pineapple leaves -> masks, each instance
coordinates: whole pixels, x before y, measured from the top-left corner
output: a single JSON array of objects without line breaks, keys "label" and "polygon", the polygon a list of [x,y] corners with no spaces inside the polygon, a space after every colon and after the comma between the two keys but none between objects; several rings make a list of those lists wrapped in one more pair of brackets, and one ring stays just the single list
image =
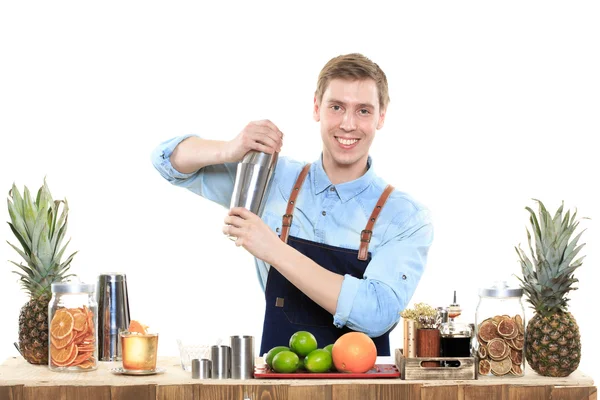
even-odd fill
[{"label": "pineapple leaves", "polygon": [[34,200],[29,190],[25,185],[22,197],[14,182],[10,191],[7,204],[10,217],[9,227],[20,243],[22,250],[13,244],[8,243],[23,259],[28,264],[25,265],[11,261],[18,269],[13,272],[20,276],[20,282],[23,288],[33,296],[39,296],[50,293],[51,283],[60,282],[73,275],[66,275],[76,251],[65,260],[60,262],[69,242],[62,246],[62,241],[66,233],[68,216],[68,205],[66,200],[53,200],[45,178],[41,188],[37,192]]},{"label": "pineapple leaves", "polygon": [[572,214],[570,210],[564,211],[564,201],[552,216],[540,200],[534,199],[538,206],[538,213],[529,207],[525,207],[529,214],[530,230],[526,228],[530,257],[519,247],[515,248],[519,257],[523,278],[518,277],[522,287],[534,309],[543,315],[566,310],[568,300],[565,296],[572,290],[577,290],[574,286],[579,280],[573,277],[575,270],[582,265],[583,257],[573,261],[585,244],[577,245],[584,231],[571,238],[579,226],[576,209]]}]

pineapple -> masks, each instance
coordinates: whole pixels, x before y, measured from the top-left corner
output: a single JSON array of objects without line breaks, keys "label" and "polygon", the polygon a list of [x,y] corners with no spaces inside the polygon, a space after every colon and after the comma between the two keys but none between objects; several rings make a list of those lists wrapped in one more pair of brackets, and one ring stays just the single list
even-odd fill
[{"label": "pineapple", "polygon": [[539,206],[538,216],[531,208],[525,207],[530,214],[530,221],[535,243],[535,249],[532,245],[531,233],[527,230],[531,260],[520,247],[516,247],[522,269],[523,279],[519,278],[530,303],[535,311],[533,318],[528,322],[525,334],[525,355],[530,367],[542,376],[565,377],[577,369],[581,356],[581,345],[579,328],[573,315],[567,311],[567,292],[578,289],[572,285],[578,281],[574,276],[574,271],[582,265],[583,257],[574,259],[585,244],[576,245],[584,231],[571,239],[580,222],[576,218],[576,210],[571,216],[569,210],[563,216],[563,204],[552,217],[541,201],[536,200]]},{"label": "pineapple", "polygon": [[[62,263],[61,258],[69,242],[61,248],[61,243],[66,232],[68,208],[67,200],[53,200],[45,180],[34,202],[27,187],[24,188],[23,198],[14,184],[9,192],[8,207],[11,220],[8,224],[21,245],[22,249],[8,243],[24,258],[25,264],[10,261],[20,269],[13,272],[19,275],[22,288],[30,295],[30,299],[21,309],[19,320],[19,348],[24,358],[31,364],[48,364],[48,306],[51,296],[51,283],[60,282],[71,275],[67,275],[72,259],[77,252],[73,253]],[[62,211],[59,217],[59,207],[63,204]]]}]

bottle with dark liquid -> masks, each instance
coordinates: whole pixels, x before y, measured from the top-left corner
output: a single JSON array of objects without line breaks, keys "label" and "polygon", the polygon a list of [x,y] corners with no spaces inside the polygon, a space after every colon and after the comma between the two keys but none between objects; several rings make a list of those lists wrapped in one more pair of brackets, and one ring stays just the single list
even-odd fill
[{"label": "bottle with dark liquid", "polygon": [[[458,358],[467,357],[471,357],[471,342],[473,334],[473,330],[472,326],[456,320],[461,313],[461,309],[459,305],[456,301],[456,292],[454,292],[454,301],[448,309],[448,321],[441,324],[439,328],[440,332],[440,353],[441,357],[453,357]],[[460,367],[460,361],[456,360],[442,362],[444,367]]]}]

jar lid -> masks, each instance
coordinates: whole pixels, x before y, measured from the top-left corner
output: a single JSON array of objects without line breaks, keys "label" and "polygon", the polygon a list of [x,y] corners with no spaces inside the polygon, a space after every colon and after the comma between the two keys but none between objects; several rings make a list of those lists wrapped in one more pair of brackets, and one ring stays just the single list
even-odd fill
[{"label": "jar lid", "polygon": [[59,283],[52,283],[51,287],[52,293],[93,293],[95,290],[95,285],[93,284],[77,283],[61,282]]},{"label": "jar lid", "polygon": [[484,297],[506,298],[515,297],[521,297],[523,294],[523,288],[512,288],[508,286],[507,282],[502,281],[500,282],[495,282],[493,286],[488,288],[484,288],[479,290],[479,296]]}]

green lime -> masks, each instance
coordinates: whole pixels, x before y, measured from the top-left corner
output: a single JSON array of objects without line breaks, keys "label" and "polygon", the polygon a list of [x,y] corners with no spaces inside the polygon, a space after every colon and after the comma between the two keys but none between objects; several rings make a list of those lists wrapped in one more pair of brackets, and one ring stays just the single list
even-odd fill
[{"label": "green lime", "polygon": [[310,332],[304,331],[298,331],[292,335],[289,342],[289,346],[291,350],[299,356],[302,357],[307,355],[318,347],[316,338]]},{"label": "green lime", "polygon": [[273,359],[279,352],[286,351],[290,351],[290,348],[285,346],[277,346],[273,348],[267,353],[266,360],[265,360],[268,365],[268,366],[272,368],[272,363]]},{"label": "green lime", "polygon": [[324,350],[330,351],[329,352],[331,355],[332,353],[333,344],[329,344],[331,345],[326,345],[328,346],[324,347]]},{"label": "green lime", "polygon": [[316,349],[307,355],[304,360],[304,366],[307,371],[315,373],[321,373],[326,372],[330,370],[333,364],[332,357],[330,352],[324,349]]},{"label": "green lime", "polygon": [[283,373],[292,373],[296,372],[300,365],[300,361],[298,355],[291,351],[284,350],[280,352],[275,355],[272,361],[273,366],[272,367],[276,372]]}]

